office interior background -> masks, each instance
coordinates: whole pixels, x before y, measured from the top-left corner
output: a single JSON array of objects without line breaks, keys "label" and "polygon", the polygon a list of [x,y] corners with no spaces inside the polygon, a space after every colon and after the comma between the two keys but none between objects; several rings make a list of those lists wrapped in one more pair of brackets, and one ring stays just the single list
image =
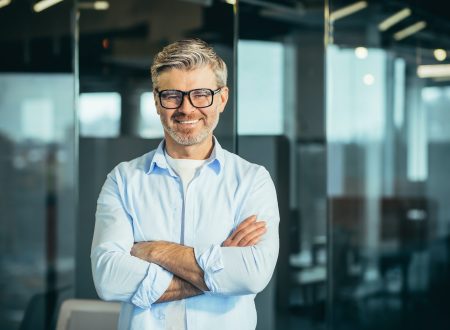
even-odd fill
[{"label": "office interior background", "polygon": [[26,329],[54,329],[60,303],[69,298],[98,299],[92,282],[89,258],[97,196],[108,172],[120,161],[132,159],[156,147],[164,134],[154,107],[149,67],[156,52],[169,42],[188,37],[199,37],[211,43],[228,64],[231,98],[215,133],[223,147],[268,168],[277,188],[281,216],[280,231],[280,255],[274,276],[268,287],[257,297],[258,329],[413,329],[450,329],[450,3],[436,0],[260,0],[159,0],[61,1],[44,10],[33,0],[0,0],[0,328],[5,330]]}]

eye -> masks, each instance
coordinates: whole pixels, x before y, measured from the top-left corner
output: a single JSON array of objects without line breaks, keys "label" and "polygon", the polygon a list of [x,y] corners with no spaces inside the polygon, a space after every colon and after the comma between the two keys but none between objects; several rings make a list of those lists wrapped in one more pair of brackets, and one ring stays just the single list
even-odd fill
[{"label": "eye", "polygon": [[165,91],[161,93],[161,97],[166,100],[176,100],[181,98],[180,93],[177,91]]},{"label": "eye", "polygon": [[212,94],[211,93],[208,89],[200,89],[192,91],[192,96],[195,98],[199,98],[208,97]]}]

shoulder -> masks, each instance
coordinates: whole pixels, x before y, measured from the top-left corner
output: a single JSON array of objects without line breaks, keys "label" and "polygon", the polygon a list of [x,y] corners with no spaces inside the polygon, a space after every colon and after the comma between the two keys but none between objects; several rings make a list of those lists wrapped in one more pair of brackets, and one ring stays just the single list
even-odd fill
[{"label": "shoulder", "polygon": [[149,169],[154,155],[156,151],[156,149],[145,154],[131,160],[122,162],[115,166],[109,174],[108,176],[111,176],[117,179],[119,178],[123,180],[129,177],[141,174],[145,174]]},{"label": "shoulder", "polygon": [[264,166],[257,164],[251,162],[233,153],[223,149],[224,155],[224,168],[225,172],[229,175],[233,174],[243,179],[245,178],[254,180],[258,179],[267,178],[271,178],[269,173]]},{"label": "shoulder", "polygon": [[239,156],[230,152],[226,151],[224,153],[224,165],[223,176],[224,180],[236,188],[235,194],[234,194],[239,202],[246,201],[250,198],[254,200],[255,198],[261,201],[267,201],[267,205],[272,205],[271,203],[276,200],[276,191],[274,183],[270,174],[264,166],[250,162]]}]

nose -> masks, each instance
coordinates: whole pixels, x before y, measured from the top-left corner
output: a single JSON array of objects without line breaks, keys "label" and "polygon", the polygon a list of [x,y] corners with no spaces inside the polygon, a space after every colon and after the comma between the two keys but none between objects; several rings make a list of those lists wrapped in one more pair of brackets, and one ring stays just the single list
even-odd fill
[{"label": "nose", "polygon": [[191,104],[188,94],[184,95],[183,96],[183,101],[179,108],[177,110],[178,112],[187,114],[191,113],[197,109]]}]

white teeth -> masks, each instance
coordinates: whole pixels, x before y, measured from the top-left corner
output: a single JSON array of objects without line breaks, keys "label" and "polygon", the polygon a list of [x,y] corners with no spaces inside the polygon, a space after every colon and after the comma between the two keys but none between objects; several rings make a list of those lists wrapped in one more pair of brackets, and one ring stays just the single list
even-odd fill
[{"label": "white teeth", "polygon": [[197,122],[200,120],[192,120],[190,121],[179,121],[179,123],[184,124],[192,124]]}]

